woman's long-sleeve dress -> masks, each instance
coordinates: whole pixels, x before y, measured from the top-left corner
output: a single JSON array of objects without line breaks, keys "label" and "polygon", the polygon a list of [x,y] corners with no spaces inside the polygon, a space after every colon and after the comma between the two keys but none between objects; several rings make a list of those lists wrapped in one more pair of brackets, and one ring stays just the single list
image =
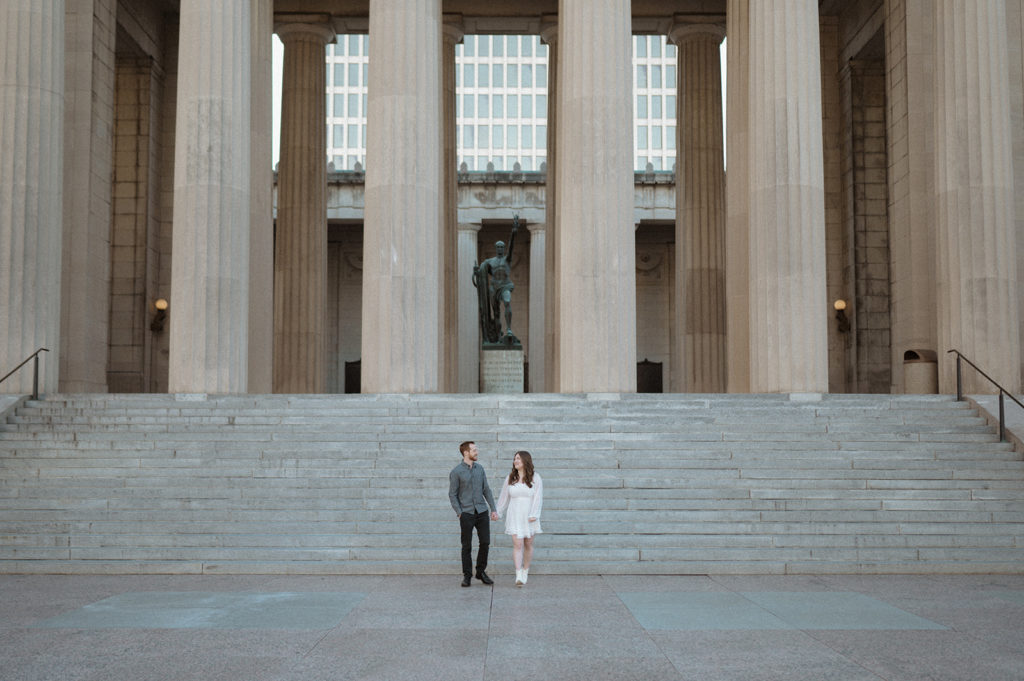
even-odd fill
[{"label": "woman's long-sleeve dress", "polygon": [[499,516],[504,515],[507,507],[505,533],[522,538],[529,538],[542,532],[539,521],[542,507],[543,485],[539,474],[534,473],[531,488],[521,481],[511,485],[506,476],[498,502],[498,509]]}]

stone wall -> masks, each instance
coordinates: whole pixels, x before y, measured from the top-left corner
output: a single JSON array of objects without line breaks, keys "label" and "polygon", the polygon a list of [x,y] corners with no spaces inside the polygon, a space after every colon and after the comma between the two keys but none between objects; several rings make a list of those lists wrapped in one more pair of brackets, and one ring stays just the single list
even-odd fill
[{"label": "stone wall", "polygon": [[890,339],[890,293],[889,242],[887,206],[887,172],[884,63],[880,61],[852,63],[851,113],[852,123],[852,231],[854,247],[855,287],[854,307],[855,339],[857,346],[854,390],[860,393],[888,393],[891,384]]},{"label": "stone wall", "polygon": [[160,75],[151,58],[119,58],[117,64],[113,177],[113,223],[111,233],[110,337],[107,381],[111,392],[153,392],[150,355],[152,351],[150,321],[153,315],[159,263],[158,222],[159,213],[158,170],[160,161],[159,134],[159,99],[162,86]]},{"label": "stone wall", "polygon": [[636,238],[637,344],[637,362],[647,361],[662,364],[662,384],[665,392],[682,390],[679,386],[674,386],[671,357],[671,341],[679,327],[674,318],[675,274],[675,241],[674,226],[655,223],[642,223],[637,230]]},{"label": "stone wall", "polygon": [[[178,21],[168,21],[165,26],[164,43],[166,47],[162,63],[165,76],[160,102],[161,130],[157,140],[161,150],[160,161],[160,173],[158,183],[154,189],[160,193],[158,227],[156,247],[159,254],[157,281],[154,296],[169,299],[171,303],[168,325],[175,324],[174,303],[170,296],[171,286],[171,259],[173,222],[174,152],[176,133],[178,38]],[[151,369],[151,391],[156,392],[166,392],[168,388],[169,358],[169,332],[152,336]]]},{"label": "stone wall", "polygon": [[360,360],[361,353],[363,249],[362,224],[334,224],[329,227],[327,286],[327,336],[326,341],[327,369],[326,392],[331,393],[353,392],[352,386],[345,386],[345,363]]},{"label": "stone wall", "polygon": [[852,270],[848,235],[846,229],[843,176],[845,135],[848,126],[840,94],[840,46],[839,35],[840,25],[836,17],[826,17],[820,19],[821,70],[822,74],[823,164],[825,183],[826,258],[827,315],[829,391],[839,393],[850,392],[850,368],[853,356],[849,334],[840,332],[832,316],[831,307],[836,299],[850,300]]}]

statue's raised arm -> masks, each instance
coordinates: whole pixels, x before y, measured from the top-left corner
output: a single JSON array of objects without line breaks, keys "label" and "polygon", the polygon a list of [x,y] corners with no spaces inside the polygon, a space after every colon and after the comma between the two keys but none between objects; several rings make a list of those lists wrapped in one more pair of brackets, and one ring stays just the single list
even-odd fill
[{"label": "statue's raised arm", "polygon": [[511,262],[515,240],[515,237],[519,227],[519,219],[517,213],[513,218],[513,223],[506,255],[507,260]]}]

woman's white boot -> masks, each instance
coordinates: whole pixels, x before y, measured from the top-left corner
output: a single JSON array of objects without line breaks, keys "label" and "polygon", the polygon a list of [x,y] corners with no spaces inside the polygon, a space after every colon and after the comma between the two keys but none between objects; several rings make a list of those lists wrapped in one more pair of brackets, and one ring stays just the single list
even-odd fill
[{"label": "woman's white boot", "polygon": [[523,585],[527,584],[528,574],[528,568],[524,568],[521,572],[521,580]]},{"label": "woman's white boot", "polygon": [[523,576],[524,571],[520,569],[516,569],[516,581],[515,583],[516,587],[522,587],[525,581],[524,574]]}]

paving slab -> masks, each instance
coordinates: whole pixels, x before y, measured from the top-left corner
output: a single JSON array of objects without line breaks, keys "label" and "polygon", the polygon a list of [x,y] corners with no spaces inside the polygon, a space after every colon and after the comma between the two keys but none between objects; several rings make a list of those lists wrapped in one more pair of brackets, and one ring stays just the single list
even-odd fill
[{"label": "paving slab", "polygon": [[134,629],[329,629],[339,625],[348,613],[365,598],[367,594],[356,592],[215,592],[193,591],[185,592],[164,591],[160,592],[133,592],[116,595],[43,621],[34,626],[42,628],[93,629],[129,628]]},{"label": "paving slab", "polygon": [[776,630],[724,631],[652,631],[652,637],[680,673],[678,679],[718,681],[820,681],[827,679],[846,681],[879,681],[882,677],[866,669],[856,662],[798,630]]},{"label": "paving slab", "polygon": [[101,681],[110,679],[165,680],[314,681],[321,679],[427,680],[431,679],[686,680],[902,680],[980,681],[1024,678],[1024,575],[628,576],[531,575],[526,588],[516,588],[502,571],[495,569],[496,585],[461,588],[456,564],[451,574],[406,576],[232,576],[164,575],[84,576],[0,575],[0,679]]}]

